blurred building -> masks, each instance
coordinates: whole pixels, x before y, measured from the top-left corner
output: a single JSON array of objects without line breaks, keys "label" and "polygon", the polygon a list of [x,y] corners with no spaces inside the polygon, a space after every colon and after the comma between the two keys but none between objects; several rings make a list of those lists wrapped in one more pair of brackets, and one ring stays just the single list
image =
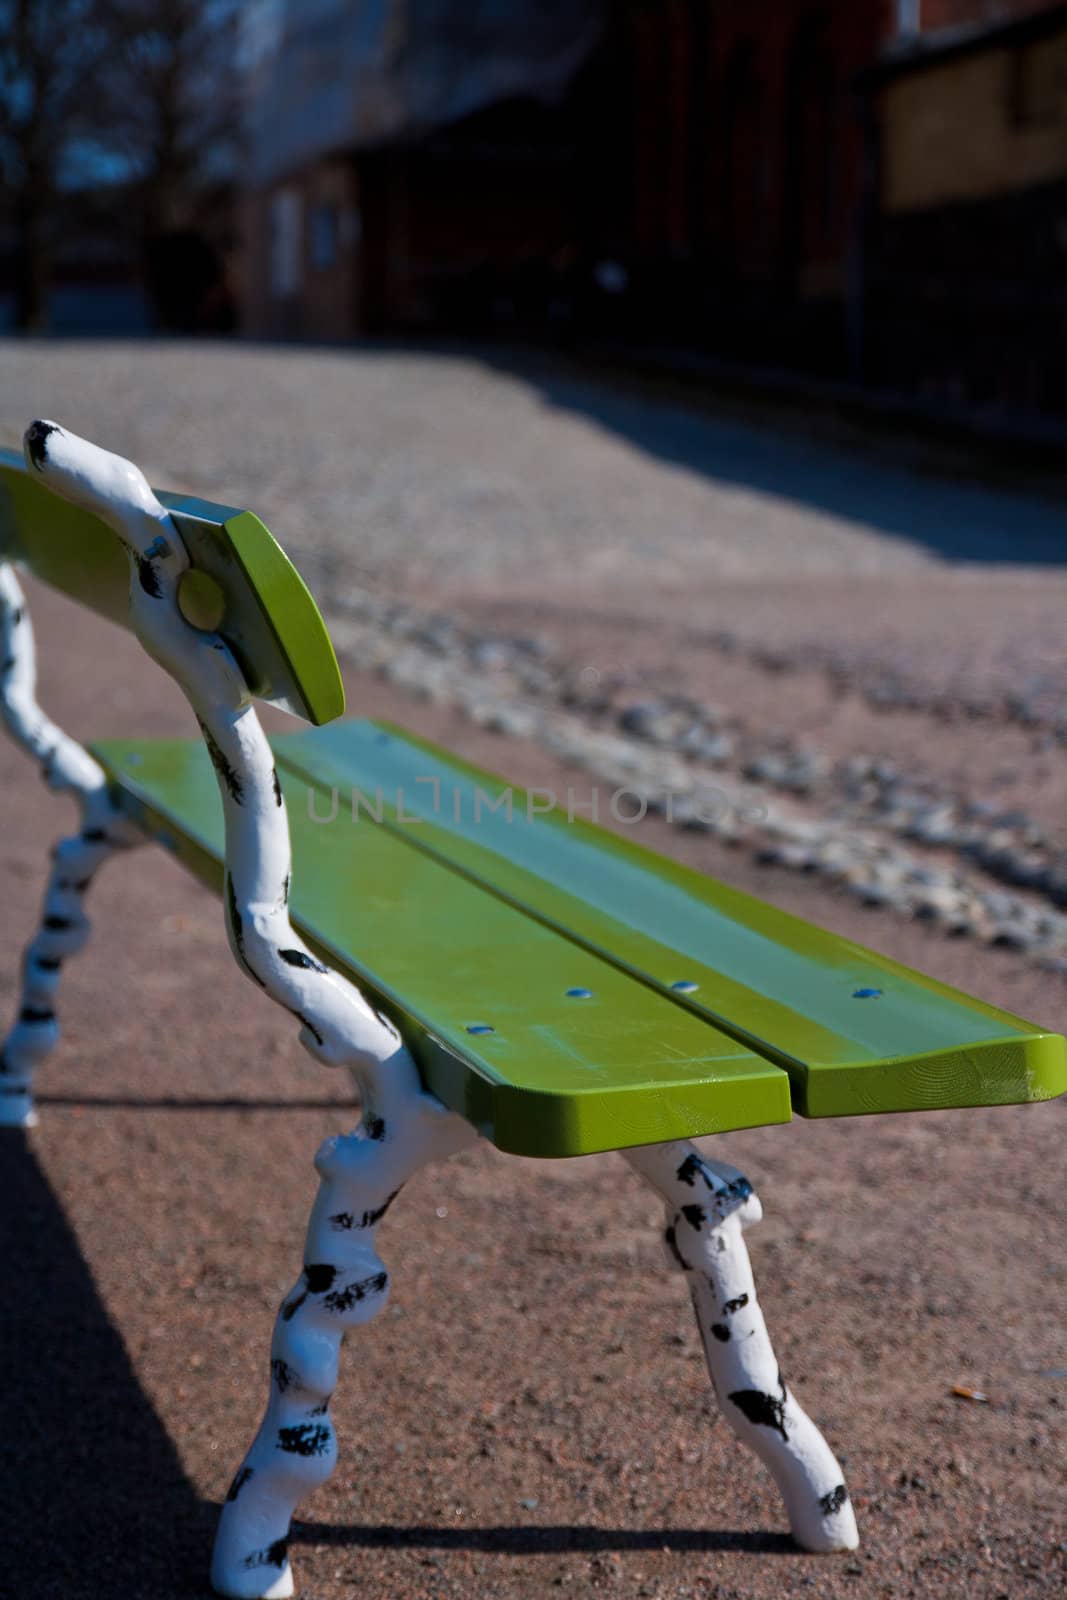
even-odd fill
[{"label": "blurred building", "polygon": [[[654,338],[683,339],[732,358],[855,378],[867,373],[868,275],[886,232],[872,226],[883,205],[879,117],[885,100],[870,93],[870,70],[884,61],[906,74],[905,62],[924,59],[1034,13],[1059,13],[1060,0],[750,0],[746,5],[703,0],[614,5],[610,23],[628,67],[622,145],[630,150],[631,179],[613,237],[627,264],[631,291],[627,324]],[[1005,100],[988,81],[967,109],[972,124],[998,126]],[[957,257],[953,270],[967,274],[968,261]]]},{"label": "blurred building", "polygon": [[876,186],[865,242],[864,325],[868,375],[881,384],[988,410],[1067,411],[1067,5],[1059,4],[1013,20],[939,30],[905,43],[885,57],[865,79]]},{"label": "blurred building", "polygon": [[856,217],[862,195],[864,142],[851,84],[897,30],[896,8],[879,0],[752,0],[744,6],[696,0],[664,0],[663,4],[621,6],[615,15],[630,66],[629,139],[633,154],[633,181],[618,232],[626,236],[637,320],[652,332],[662,321],[661,307],[671,307],[671,334],[699,328],[699,338],[725,354],[836,369],[845,359],[845,315]]},{"label": "blurred building", "polygon": [[[737,359],[946,392],[981,390],[958,372],[961,342],[981,340],[1012,298],[1033,304],[1037,278],[1055,300],[1057,150],[1066,149],[1053,64],[1066,6],[1046,0],[666,0],[514,0],[506,6],[453,1],[252,0],[247,11],[250,125],[245,326],[256,335],[344,338],[379,329],[499,327],[680,343]],[[1028,378],[1028,392],[1045,394],[1045,379]],[[1006,370],[991,346],[989,367]]]},{"label": "blurred building", "polygon": [[246,9],[245,49],[249,87],[246,324],[255,333],[344,338],[366,329],[433,324],[483,316],[507,299],[522,299],[524,281],[544,274],[574,228],[574,82],[595,51],[604,24],[601,0],[514,0],[509,4],[460,4],[453,0],[386,0],[371,6],[348,0],[254,0]]}]

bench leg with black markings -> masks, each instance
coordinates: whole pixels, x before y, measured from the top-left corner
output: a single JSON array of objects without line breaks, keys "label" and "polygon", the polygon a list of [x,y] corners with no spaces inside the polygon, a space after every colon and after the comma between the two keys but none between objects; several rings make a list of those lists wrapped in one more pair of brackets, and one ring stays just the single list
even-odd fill
[{"label": "bench leg with black markings", "polygon": [[472,1127],[421,1092],[411,1066],[411,1097],[382,1116],[367,1117],[355,1133],[328,1140],[315,1156],[321,1183],[308,1228],[303,1272],[279,1310],[272,1339],[270,1393],[261,1428],[233,1481],[223,1507],[211,1571],[212,1584],[219,1595],[266,1600],[293,1594],[293,1580],[286,1551],[290,1522],[298,1503],[331,1476],[338,1453],[328,1405],[337,1381],[340,1347],[346,1332],[373,1319],[385,1307],[389,1277],[376,1249],[376,1230],[404,1183],[424,1164],[450,1155],[476,1138]]},{"label": "bench leg with black markings", "polygon": [[22,591],[11,565],[0,563],[0,714],[11,737],[39,762],[44,780],[52,789],[73,794],[80,811],[80,829],[55,845],[38,933],[25,952],[17,1017],[0,1048],[0,1126],[30,1127],[37,1123],[33,1100],[33,1077],[40,1064],[55,1049],[59,1035],[55,1004],[63,962],[83,948],[91,931],[83,901],[96,870],[116,851],[142,841],[142,836],[118,811],[110,797],[104,771],[88,753],[49,719],[37,703],[35,650],[32,626]]},{"label": "bench leg with black markings", "polygon": [[272,754],[236,658],[222,636],[193,628],[183,615],[178,594],[191,560],[172,519],[135,466],[48,422],[33,423],[25,445],[35,471],[50,488],[99,517],[119,535],[130,562],[131,625],[148,652],[182,687],[197,717],[217,778],[225,826],[226,924],[233,954],[245,975],[301,1024],[300,1041],[317,1062],[350,1069],[362,1097],[363,1122],[353,1135],[327,1140],[315,1160],[323,1182],[310,1220],[303,1274],[279,1312],[272,1346],[271,1389],[264,1421],[225,1501],[213,1558],[212,1581],[219,1594],[241,1597],[276,1597],[293,1593],[286,1544],[293,1509],[332,1472],[337,1449],[328,1410],[344,1331],[370,1320],[385,1303],[388,1279],[374,1246],[376,1228],[400,1186],[424,1163],[450,1154],[478,1138],[471,1126],[427,1093],[395,1023],[308,948],[291,923],[289,908],[292,861],[286,806]]},{"label": "bench leg with black markings", "polygon": [[810,1552],[854,1550],[859,1542],[854,1514],[840,1468],[827,1442],[787,1387],[778,1368],[756,1292],[742,1229],[761,1218],[760,1204],[748,1181],[736,1169],[705,1158],[688,1140],[622,1151],[626,1159],[664,1198],[667,1210],[666,1245],[673,1259],[686,1273],[713,1384],[722,1412],[740,1439],[760,1456],[778,1485],[796,1542]]}]

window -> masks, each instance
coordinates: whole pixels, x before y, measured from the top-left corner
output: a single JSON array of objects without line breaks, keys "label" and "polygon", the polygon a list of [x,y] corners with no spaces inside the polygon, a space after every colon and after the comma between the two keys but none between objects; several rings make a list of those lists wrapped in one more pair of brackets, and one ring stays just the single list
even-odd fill
[{"label": "window", "polygon": [[316,270],[324,270],[333,266],[337,258],[338,242],[338,217],[336,208],[328,203],[314,207],[311,217],[310,238],[311,263]]},{"label": "window", "polygon": [[287,188],[276,192],[271,204],[270,274],[271,290],[274,298],[280,299],[294,296],[301,286],[303,241],[301,196],[295,188]]},{"label": "window", "polygon": [[921,0],[897,0],[897,31],[900,36],[913,36],[921,32]]}]

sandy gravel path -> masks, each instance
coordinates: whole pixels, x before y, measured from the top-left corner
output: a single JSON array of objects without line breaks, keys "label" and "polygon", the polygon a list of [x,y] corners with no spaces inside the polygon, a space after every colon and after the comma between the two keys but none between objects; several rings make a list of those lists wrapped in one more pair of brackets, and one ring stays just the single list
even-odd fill
[{"label": "sandy gravel path", "polygon": [[[803,722],[834,723],[809,683],[831,646],[838,660],[837,686],[891,680],[958,697],[1012,695],[1067,715],[1067,682],[1062,619],[1067,609],[1067,518],[1062,504],[1031,494],[911,470],[892,452],[858,454],[800,434],[667,402],[643,388],[582,377],[552,361],[494,352],[374,348],[355,351],[223,345],[0,341],[0,441],[13,444],[30,414],[52,414],[138,459],[155,481],[258,507],[315,580],[326,605],[356,585],[470,618],[486,630],[545,633],[598,671],[670,667],[698,694],[747,701],[767,724]],[[942,735],[919,722],[898,732],[891,715],[857,721],[851,700],[837,693],[848,727],[826,727],[830,745],[911,744],[936,763]],[[785,656],[771,686],[757,668],[740,674],[719,647],[724,629],[738,646]],[[1063,781],[1040,761],[1022,773],[1034,793]],[[988,740],[946,751],[943,766],[977,760]]]},{"label": "sandy gravel path", "polygon": [[[535,1165],[482,1149],[412,1183],[382,1242],[396,1280],[390,1313],[347,1349],[336,1413],[344,1458],[332,1483],[309,1503],[294,1546],[304,1596],[420,1600],[608,1594],[675,1600],[1051,1596],[1063,1593],[1066,1275],[1063,1269],[1063,1102],[1041,1108],[793,1125],[731,1136],[726,1153],[758,1184],[768,1216],[750,1242],[784,1369],[845,1458],[865,1537],[858,1557],[828,1560],[795,1552],[768,1484],[714,1416],[682,1285],[661,1259],[656,1205],[613,1158]],[[160,856],[148,853],[108,869],[92,902],[98,935],[65,983],[63,1046],[45,1076],[42,1126],[24,1148],[16,1135],[3,1150],[0,1369],[6,1374],[3,1470],[8,1518],[0,1592],[60,1600],[173,1600],[201,1593],[214,1510],[260,1407],[272,1311],[297,1268],[317,1142],[353,1118],[343,1087],[297,1048],[291,1025],[242,981],[227,955],[218,904]],[[1020,1011],[1062,1023],[1063,1002],[1010,952],[980,951],[874,915],[809,881],[762,870],[709,840],[648,824],[649,841]],[[125,639],[53,598],[33,593],[40,632],[58,642],[45,658],[44,697],[73,731],[187,731],[189,715]],[[35,914],[45,849],[67,818],[6,744],[0,747],[5,812],[0,867],[9,959],[0,968],[0,1001],[11,1006],[16,950]],[[394,716],[523,782],[565,778],[535,745],[503,741],[439,709],[410,703],[376,679],[352,678],[351,707]],[[987,1404],[951,1398],[957,1381],[983,1390]]]}]

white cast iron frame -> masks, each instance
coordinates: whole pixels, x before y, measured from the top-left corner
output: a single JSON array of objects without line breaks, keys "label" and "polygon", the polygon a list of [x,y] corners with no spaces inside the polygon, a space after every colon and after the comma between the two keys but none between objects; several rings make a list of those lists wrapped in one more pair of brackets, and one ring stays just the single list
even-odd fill
[{"label": "white cast iron frame", "polygon": [[[386,1301],[389,1277],[375,1249],[377,1227],[406,1180],[425,1163],[451,1154],[476,1140],[475,1130],[426,1091],[397,1029],[346,979],[323,964],[295,933],[288,914],[291,862],[288,821],[272,755],[241,673],[223,638],[191,628],[178,607],[178,586],[190,562],[174,524],[136,467],[51,423],[37,421],[26,431],[27,464],[53,492],[99,515],[117,534],[129,557],[131,621],[142,646],[180,685],[195,712],[216,772],[225,817],[226,921],[231,948],[242,971],[299,1020],[301,1044],[322,1064],[348,1067],[361,1094],[362,1116],[355,1132],[326,1141],[314,1159],[321,1181],[309,1224],[302,1274],[279,1310],[272,1343],[269,1398],[262,1424],[225,1497],[212,1566],[212,1584],[221,1595],[267,1600],[294,1592],[286,1541],[295,1507],[333,1471],[337,1448],[328,1408],[344,1332],[375,1317]],[[826,1442],[782,1382],[758,1304],[742,1230],[762,1213],[744,1176],[682,1141],[624,1151],[624,1158],[665,1198],[668,1250],[687,1274],[711,1376],[724,1414],[740,1438],[763,1458],[779,1486],[794,1536],[809,1551],[855,1549],[856,1523],[840,1470]],[[131,842],[131,825],[116,811],[97,763],[44,719],[32,698],[32,642],[19,670],[0,679],[0,697],[9,729],[46,764],[46,775],[83,797],[85,823],[76,845],[99,853],[77,858],[78,882],[72,888],[62,845],[49,893],[67,916],[84,879],[109,850]],[[7,1043],[18,1073],[21,1121],[33,1115],[28,1068],[56,1042],[54,1019],[46,1046],[15,1028]],[[10,569],[0,570],[0,619],[6,635],[27,626],[24,603]],[[26,984],[38,982],[36,953],[53,960],[57,946],[41,947],[42,933],[29,950]],[[48,989],[51,1002],[58,970],[46,965]],[[45,989],[27,988],[31,1007]]]},{"label": "white cast iron frame", "polygon": [[122,815],[111,800],[104,772],[87,751],[48,718],[36,701],[36,657],[33,631],[23,592],[11,565],[0,561],[0,712],[9,735],[39,762],[44,781],[54,790],[72,793],[80,810],[80,828],[55,846],[38,932],[24,954],[18,1013],[0,1049],[0,1126],[31,1127],[38,1121],[32,1095],[35,1071],[57,1045],[59,1034],[55,1005],[63,962],[83,948],[91,931],[84,907],[85,895],[98,868],[116,851],[143,842],[143,835]]}]

